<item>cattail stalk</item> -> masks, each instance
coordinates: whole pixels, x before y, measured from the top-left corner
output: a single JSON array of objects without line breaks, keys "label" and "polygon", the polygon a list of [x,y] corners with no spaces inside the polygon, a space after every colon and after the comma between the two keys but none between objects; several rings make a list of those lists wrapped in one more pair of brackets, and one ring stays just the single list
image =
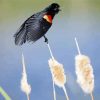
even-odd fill
[{"label": "cattail stalk", "polygon": [[65,94],[67,100],[69,100],[69,99],[65,86],[62,87]]},{"label": "cattail stalk", "polygon": [[82,55],[80,52],[79,46],[76,38],[75,37],[75,41],[79,55],[78,54],[75,58],[76,63],[75,61],[76,67],[76,69],[77,81],[80,86],[85,93],[90,94],[91,98],[91,100],[94,100],[94,97],[92,93],[94,88],[94,78],[92,65],[90,64],[90,60],[88,56]]},{"label": "cattail stalk", "polygon": [[28,94],[27,95],[27,100],[30,100],[30,98]]},{"label": "cattail stalk", "polygon": [[25,62],[23,54],[22,55],[22,60],[23,70],[21,82],[21,90],[26,94],[27,98],[27,100],[30,100],[30,97],[29,96],[31,92],[31,86],[28,84],[27,79],[27,75],[25,66]]},{"label": "cattail stalk", "polygon": [[52,59],[53,61],[54,57],[50,47],[49,42],[47,45]]},{"label": "cattail stalk", "polygon": [[75,36],[75,41],[77,48],[79,55],[81,55],[80,49],[76,38]]},{"label": "cattail stalk", "polygon": [[[55,83],[57,86],[62,88],[65,94],[67,100],[69,100],[69,98],[67,94],[67,92],[64,85],[66,82],[66,77],[64,73],[64,69],[62,64],[59,63],[55,60],[53,55],[49,44],[47,44],[48,46],[49,51],[51,55],[51,59],[49,61],[48,60],[50,69],[52,76],[53,84],[53,88]],[[55,92],[56,94],[55,89],[54,87],[54,89],[54,100],[56,100]]]},{"label": "cattail stalk", "polygon": [[[53,76],[52,75],[53,86],[53,90],[54,100],[56,100],[56,94],[54,82]],[[50,47],[49,42],[47,45],[52,59],[53,61],[54,57]]]},{"label": "cattail stalk", "polygon": [[91,100],[94,100],[94,97],[92,92],[90,95],[91,96]]},{"label": "cattail stalk", "polygon": [[56,100],[56,94],[54,82],[53,77],[52,75],[53,84],[53,88],[54,100]]},{"label": "cattail stalk", "polygon": [[6,99],[4,100],[11,100],[10,96],[4,91],[2,87],[0,87],[0,91],[1,95]]}]

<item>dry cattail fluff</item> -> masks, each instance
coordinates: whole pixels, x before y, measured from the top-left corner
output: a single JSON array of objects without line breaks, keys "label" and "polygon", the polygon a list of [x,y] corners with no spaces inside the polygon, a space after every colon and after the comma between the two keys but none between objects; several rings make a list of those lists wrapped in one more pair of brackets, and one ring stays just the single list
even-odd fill
[{"label": "dry cattail fluff", "polygon": [[79,54],[75,57],[75,64],[76,68],[74,69],[76,69],[77,81],[80,86],[84,92],[90,94],[92,100],[94,100],[93,94],[92,93],[94,89],[94,77],[93,70],[89,57],[81,54],[79,46],[76,38],[75,37],[75,41],[77,48]]},{"label": "dry cattail fluff", "polygon": [[94,78],[93,71],[92,67],[90,63],[90,60],[87,56],[83,55],[77,55],[75,58],[76,72],[77,77],[77,81],[80,86],[85,93],[87,93],[91,94],[93,92],[94,86]]},{"label": "dry cattail fluff", "polygon": [[50,58],[48,62],[49,64],[50,70],[52,75],[53,85],[54,99],[55,100],[56,100],[56,96],[55,87],[54,83],[55,84],[63,89],[64,92],[67,100],[69,100],[69,97],[68,97],[66,89],[64,85],[65,85],[66,81],[66,76],[64,70],[63,65],[59,63],[59,62],[55,60],[53,55],[49,44],[47,44],[51,57],[51,60]]},{"label": "dry cattail fluff", "polygon": [[[66,91],[65,86],[64,86],[66,82],[66,76],[64,71],[63,65],[56,61],[54,58],[54,57],[48,61],[49,62],[49,67],[50,67],[51,73],[52,74],[53,81],[57,86],[59,86],[59,87],[63,88],[65,95],[66,95],[66,99],[69,100],[69,97],[68,98],[67,91]],[[55,88],[54,88],[54,93],[55,93]],[[56,100],[56,98],[54,97],[54,100]],[[55,95],[54,95],[55,96]]]},{"label": "dry cattail fluff", "polygon": [[63,87],[66,82],[66,77],[64,72],[63,65],[59,63],[54,59],[50,59],[49,62],[50,69],[53,77],[54,82],[57,86],[62,87]]},{"label": "dry cattail fluff", "polygon": [[31,87],[28,83],[27,80],[27,76],[25,67],[25,63],[23,53],[22,56],[22,61],[23,69],[21,82],[21,89],[25,94],[26,92],[27,98],[29,100],[29,95],[31,92]]}]

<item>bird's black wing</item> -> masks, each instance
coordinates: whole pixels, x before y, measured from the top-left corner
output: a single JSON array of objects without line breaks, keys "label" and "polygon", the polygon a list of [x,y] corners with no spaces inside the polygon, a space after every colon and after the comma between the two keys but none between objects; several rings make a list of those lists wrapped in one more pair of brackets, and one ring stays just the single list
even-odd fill
[{"label": "bird's black wing", "polygon": [[17,45],[21,45],[26,42],[26,30],[25,23],[23,23],[19,29],[14,35],[15,39],[15,44]]},{"label": "bird's black wing", "polygon": [[41,23],[42,22],[40,22],[42,18],[43,17],[39,14],[36,18],[35,16],[35,19],[31,18],[26,22],[26,26],[27,34],[26,40],[30,42],[30,41],[34,42],[38,39],[39,39],[41,31],[40,33]]},{"label": "bird's black wing", "polygon": [[39,12],[37,16],[35,16],[35,19],[33,18],[28,19],[26,22],[26,29],[27,31],[26,40],[30,42],[30,41],[34,42],[41,38],[43,35],[44,37],[44,33],[45,35],[46,33],[51,26],[52,24],[48,22],[43,18],[44,14],[46,14],[46,12],[40,12],[40,14]]},{"label": "bird's black wing", "polygon": [[[14,36],[15,38],[15,44],[17,45],[21,45],[27,41],[25,40],[31,41],[35,41],[35,37],[36,39],[35,35],[37,35],[36,32],[39,27],[39,16],[42,14],[39,13],[37,13],[35,14],[30,17],[21,25],[20,29],[16,32]],[[33,36],[33,34],[34,34],[34,35]],[[33,37],[34,37],[34,38],[33,39]]]}]

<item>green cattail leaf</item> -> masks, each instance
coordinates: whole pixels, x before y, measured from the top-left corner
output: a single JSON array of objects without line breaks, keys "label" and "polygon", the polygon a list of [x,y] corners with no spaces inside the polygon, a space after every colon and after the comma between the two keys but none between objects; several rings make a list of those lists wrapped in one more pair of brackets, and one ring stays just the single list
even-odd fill
[{"label": "green cattail leaf", "polygon": [[0,91],[1,95],[6,99],[4,100],[11,100],[11,99],[8,94],[4,91],[2,87],[0,87]]}]

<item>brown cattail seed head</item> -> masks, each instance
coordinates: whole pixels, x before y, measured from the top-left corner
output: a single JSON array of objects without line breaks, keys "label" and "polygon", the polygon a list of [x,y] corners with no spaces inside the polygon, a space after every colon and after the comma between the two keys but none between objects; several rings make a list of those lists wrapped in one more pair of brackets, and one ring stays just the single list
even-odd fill
[{"label": "brown cattail seed head", "polygon": [[47,62],[49,62],[50,69],[52,74],[53,79],[55,84],[60,87],[63,87],[66,82],[66,77],[64,72],[63,65],[59,63],[54,59],[51,59]]},{"label": "brown cattail seed head", "polygon": [[80,86],[85,93],[92,93],[92,92],[94,88],[94,80],[93,69],[90,63],[90,61],[89,57],[88,57],[84,55],[77,55],[75,58],[76,73],[77,77],[77,81]]}]

